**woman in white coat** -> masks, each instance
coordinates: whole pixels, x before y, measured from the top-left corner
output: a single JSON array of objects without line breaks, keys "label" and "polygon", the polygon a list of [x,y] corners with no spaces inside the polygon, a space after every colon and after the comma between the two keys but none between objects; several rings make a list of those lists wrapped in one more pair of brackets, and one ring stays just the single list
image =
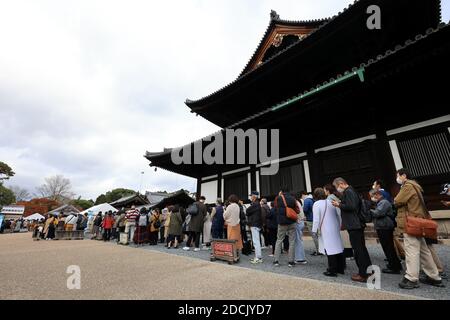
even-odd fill
[{"label": "woman in white coat", "polygon": [[209,247],[210,247],[211,243],[211,236],[212,220],[213,212],[215,215],[215,208],[209,208],[208,207],[207,212],[204,222],[203,229],[203,242],[204,246]]},{"label": "woman in white coat", "polygon": [[323,188],[317,188],[314,192],[314,196],[315,202],[313,208],[313,225],[312,232],[317,234],[319,243],[319,252],[326,255],[328,259],[328,268],[324,275],[332,277],[337,277],[338,274],[344,274],[345,266],[345,258],[343,252],[344,250],[342,240],[340,235],[341,223],[340,218],[335,208],[328,199]]}]

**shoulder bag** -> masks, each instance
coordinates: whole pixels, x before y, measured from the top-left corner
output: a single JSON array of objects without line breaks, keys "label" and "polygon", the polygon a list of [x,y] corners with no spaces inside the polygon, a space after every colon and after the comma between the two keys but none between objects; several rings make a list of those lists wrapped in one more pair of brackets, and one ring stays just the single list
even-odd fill
[{"label": "shoulder bag", "polygon": [[291,220],[296,221],[297,221],[298,217],[297,212],[293,209],[287,206],[287,204],[285,198],[283,194],[281,194],[282,199],[285,206],[286,213],[286,217]]},{"label": "shoulder bag", "polygon": [[414,188],[417,194],[425,212],[426,218],[421,218],[417,217],[409,216],[408,212],[406,212],[405,217],[406,220],[405,229],[406,234],[416,237],[420,237],[437,240],[437,230],[438,226],[436,222],[432,218],[426,206],[422,195],[418,189],[413,185]]}]

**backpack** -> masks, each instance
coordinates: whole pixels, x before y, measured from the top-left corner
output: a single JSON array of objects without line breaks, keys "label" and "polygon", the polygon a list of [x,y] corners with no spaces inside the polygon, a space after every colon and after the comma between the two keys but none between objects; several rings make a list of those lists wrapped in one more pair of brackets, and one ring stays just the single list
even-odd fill
[{"label": "backpack", "polygon": [[186,212],[188,215],[195,216],[197,215],[199,211],[198,207],[196,203],[191,204],[187,209]]},{"label": "backpack", "polygon": [[153,226],[155,229],[159,229],[161,226],[161,222],[159,218],[155,221],[154,220]]},{"label": "backpack", "polygon": [[365,200],[364,198],[360,197],[360,204],[359,217],[364,227],[366,223],[371,223],[372,221],[372,216],[370,211],[370,207],[371,205],[370,201]]},{"label": "backpack", "polygon": [[146,215],[141,215],[139,216],[139,220],[138,222],[139,226],[147,226],[148,218],[148,216]]}]

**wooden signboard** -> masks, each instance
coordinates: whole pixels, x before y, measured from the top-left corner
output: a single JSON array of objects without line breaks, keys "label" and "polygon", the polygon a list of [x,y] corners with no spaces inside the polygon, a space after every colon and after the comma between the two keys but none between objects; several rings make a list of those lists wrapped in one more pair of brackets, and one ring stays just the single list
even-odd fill
[{"label": "wooden signboard", "polygon": [[221,260],[226,261],[230,264],[233,264],[239,261],[239,258],[236,244],[236,240],[213,239],[211,245],[212,251],[210,260],[212,261]]}]

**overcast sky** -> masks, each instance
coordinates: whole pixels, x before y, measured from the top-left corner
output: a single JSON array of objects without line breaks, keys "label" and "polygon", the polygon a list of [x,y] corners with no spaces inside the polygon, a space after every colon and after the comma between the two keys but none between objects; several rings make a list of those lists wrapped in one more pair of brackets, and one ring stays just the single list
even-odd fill
[{"label": "overcast sky", "polygon": [[[295,20],[328,17],[340,11],[354,0],[211,0],[117,1],[108,0],[44,1],[0,0],[0,160],[9,164],[17,174],[7,184],[21,186],[33,193],[46,177],[60,173],[70,179],[76,194],[89,199],[117,187],[140,189],[141,171],[145,171],[142,190],[163,190],[172,191],[182,188],[195,190],[195,180],[160,170],[155,172],[148,167],[148,162],[143,156],[146,151],[160,151],[165,147],[177,147],[216,131],[218,127],[199,117],[195,117],[184,104],[185,98],[198,99],[226,85],[237,77],[255,50],[269,23],[270,9],[276,10],[282,18]],[[450,15],[449,0],[444,0],[443,20],[448,22]]]}]

